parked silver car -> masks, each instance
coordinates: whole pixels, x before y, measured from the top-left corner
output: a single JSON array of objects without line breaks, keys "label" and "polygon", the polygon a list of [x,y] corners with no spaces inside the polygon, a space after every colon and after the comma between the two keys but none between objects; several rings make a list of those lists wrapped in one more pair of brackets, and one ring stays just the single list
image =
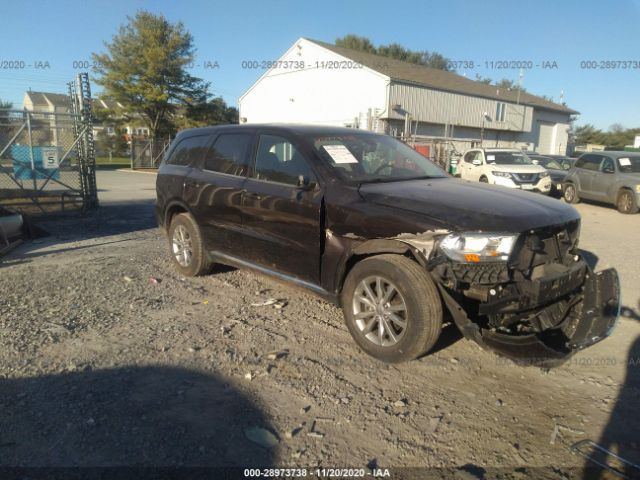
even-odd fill
[{"label": "parked silver car", "polygon": [[566,202],[571,203],[576,203],[583,199],[601,201],[615,205],[621,213],[630,214],[636,213],[640,204],[640,153],[636,153],[621,151],[604,151],[595,153],[587,153],[580,156],[572,169],[568,173],[563,186],[563,195]]}]

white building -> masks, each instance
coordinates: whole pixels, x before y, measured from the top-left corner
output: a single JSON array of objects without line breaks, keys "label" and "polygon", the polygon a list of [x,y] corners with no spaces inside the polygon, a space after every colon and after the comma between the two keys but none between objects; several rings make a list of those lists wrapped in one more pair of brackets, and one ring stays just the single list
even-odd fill
[{"label": "white building", "polygon": [[301,123],[346,126],[398,135],[420,142],[434,141],[452,143],[459,151],[482,143],[486,147],[517,147],[549,154],[562,154],[566,152],[571,116],[579,112],[540,97],[471,80],[451,72],[429,68],[304,38],[300,38],[276,63],[264,65],[260,62],[247,62],[246,68],[271,67],[239,99],[240,122],[249,123]]}]

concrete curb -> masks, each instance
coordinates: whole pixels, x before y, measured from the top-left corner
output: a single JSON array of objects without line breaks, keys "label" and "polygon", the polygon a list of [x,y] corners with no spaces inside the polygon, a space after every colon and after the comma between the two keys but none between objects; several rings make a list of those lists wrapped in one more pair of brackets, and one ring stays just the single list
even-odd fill
[{"label": "concrete curb", "polygon": [[137,173],[148,174],[157,175],[157,171],[145,171],[129,169],[115,169],[115,171],[131,173]]}]

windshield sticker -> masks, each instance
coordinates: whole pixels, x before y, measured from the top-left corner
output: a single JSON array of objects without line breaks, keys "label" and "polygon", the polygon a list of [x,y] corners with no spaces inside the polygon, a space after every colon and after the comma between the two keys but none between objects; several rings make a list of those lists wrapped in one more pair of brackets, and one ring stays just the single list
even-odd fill
[{"label": "windshield sticker", "polygon": [[487,155],[487,161],[495,161],[495,155]]},{"label": "windshield sticker", "polygon": [[326,145],[322,147],[325,149],[325,150],[331,157],[336,164],[347,164],[358,163],[358,161],[348,149],[345,145]]},{"label": "windshield sticker", "polygon": [[631,162],[630,158],[625,157],[623,158],[619,158],[619,164],[622,166],[631,166]]}]

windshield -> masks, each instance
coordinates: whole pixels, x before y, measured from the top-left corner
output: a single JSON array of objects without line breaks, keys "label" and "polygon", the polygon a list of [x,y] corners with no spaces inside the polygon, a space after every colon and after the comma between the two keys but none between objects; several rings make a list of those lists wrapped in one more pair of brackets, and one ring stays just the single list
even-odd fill
[{"label": "windshield", "polygon": [[557,161],[551,158],[545,157],[534,157],[533,159],[532,157],[533,163],[534,163],[542,166],[548,169],[551,169],[562,170],[563,168]]},{"label": "windshield", "polygon": [[486,160],[487,164],[508,165],[529,165],[533,164],[532,160],[525,154],[521,152],[503,151],[491,151],[486,153]]},{"label": "windshield", "polygon": [[623,157],[617,159],[619,171],[622,173],[640,173],[640,157]]},{"label": "windshield", "polygon": [[447,174],[429,160],[402,142],[392,137],[374,134],[354,133],[352,134],[324,135],[311,135],[307,137],[321,157],[341,176],[347,180],[361,182],[405,180],[419,178],[446,178]]}]

